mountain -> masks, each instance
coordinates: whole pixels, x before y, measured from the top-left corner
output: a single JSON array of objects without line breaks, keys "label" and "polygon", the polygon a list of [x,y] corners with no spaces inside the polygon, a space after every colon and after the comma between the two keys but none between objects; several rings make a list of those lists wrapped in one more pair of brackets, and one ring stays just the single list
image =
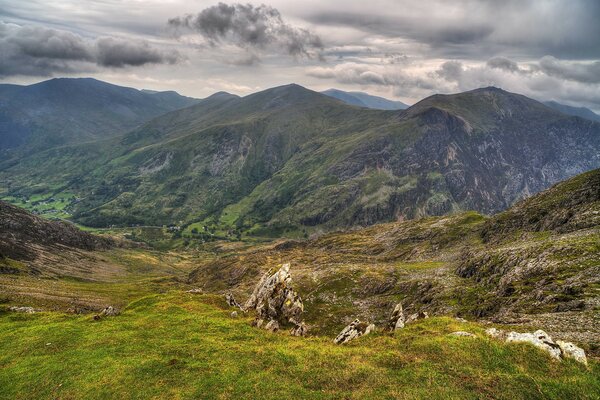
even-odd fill
[{"label": "mountain", "polygon": [[[23,209],[4,202],[0,200],[0,273],[22,273],[25,269],[30,273],[35,275],[46,274],[51,272],[55,275],[63,275],[65,271],[61,271],[61,266],[68,257],[82,258],[81,251],[88,251],[108,249],[117,245],[111,238],[96,236],[80,230],[71,223],[59,221],[50,221],[32,214]],[[76,269],[85,270],[87,266],[78,265]]]},{"label": "mountain", "polygon": [[52,149],[21,159],[18,164],[0,163],[0,196],[17,201],[64,196],[77,199],[65,208],[77,222],[95,226],[143,224],[147,225],[182,224],[186,235],[211,231],[218,235],[276,235],[301,236],[325,230],[473,210],[488,214],[501,211],[520,199],[540,191],[561,180],[600,166],[600,124],[560,113],[526,97],[492,87],[457,94],[432,96],[401,112],[357,108],[294,84],[262,91],[242,98],[224,93],[215,94],[193,106],[162,115],[118,138]]},{"label": "mountain", "polygon": [[568,115],[577,116],[587,119],[595,121],[600,122],[600,116],[589,109],[584,107],[575,107],[562,104],[558,103],[554,101],[548,101],[543,103],[556,110]]},{"label": "mountain", "polygon": [[394,101],[386,99],[382,97],[375,96],[362,92],[348,92],[336,89],[331,89],[321,92],[321,93],[339,100],[351,105],[375,109],[386,110],[400,110],[408,108],[409,106],[399,101]]},{"label": "mountain", "polygon": [[27,86],[9,85],[0,85],[0,150],[19,148],[26,152],[62,145],[109,137],[121,134],[150,119],[166,112],[186,107],[197,102],[198,100],[178,95],[174,92],[147,92],[115,85],[89,78],[58,78]]}]

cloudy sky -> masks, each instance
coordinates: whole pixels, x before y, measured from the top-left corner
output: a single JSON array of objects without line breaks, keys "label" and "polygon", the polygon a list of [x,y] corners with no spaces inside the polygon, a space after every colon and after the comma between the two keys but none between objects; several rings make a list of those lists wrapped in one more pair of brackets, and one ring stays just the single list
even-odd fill
[{"label": "cloudy sky", "polygon": [[452,93],[492,85],[539,99],[589,107],[600,112],[600,0],[453,0],[270,0],[244,3],[192,0],[0,0],[0,83],[32,83],[51,77],[88,76],[122,85],[159,90],[172,89],[189,96],[203,97],[222,90],[242,95],[277,85],[295,82],[315,90],[332,88],[364,91],[412,103],[434,93]]}]

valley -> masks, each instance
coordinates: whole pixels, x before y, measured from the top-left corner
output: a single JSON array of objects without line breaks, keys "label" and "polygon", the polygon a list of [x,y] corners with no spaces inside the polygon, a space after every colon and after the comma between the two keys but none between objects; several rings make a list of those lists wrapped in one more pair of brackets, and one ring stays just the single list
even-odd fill
[{"label": "valley", "polygon": [[[2,207],[4,225],[0,239],[0,302],[2,368],[24,378],[10,382],[3,381],[4,393],[19,399],[26,383],[29,396],[105,398],[118,393],[126,398],[159,396],[192,397],[208,389],[213,397],[245,397],[251,392],[269,398],[270,393],[300,393],[303,398],[360,398],[376,396],[419,398],[426,392],[434,398],[546,398],[586,398],[600,389],[597,358],[600,354],[599,308],[600,294],[600,170],[595,170],[557,185],[490,218],[473,211],[376,225],[367,228],[329,233],[309,239],[281,239],[256,241],[184,238],[164,228],[137,228],[98,230],[98,239],[63,222],[46,221],[5,203]],[[233,316],[224,295],[231,292],[239,300],[247,298],[265,270],[277,270],[284,263],[291,263],[292,284],[302,298],[309,337],[299,339],[284,332],[271,333],[250,326],[251,312]],[[574,361],[557,362],[530,346],[498,343],[484,332],[491,326],[525,333],[542,327],[553,337],[576,342],[585,349],[591,366],[584,370]],[[374,323],[378,331],[349,345],[336,345],[330,342],[341,328],[356,318]],[[402,303],[406,315],[425,312],[430,315],[392,334],[382,330],[395,303]],[[101,388],[91,380],[80,380],[71,368],[105,375]],[[91,317],[110,305],[121,314],[96,321]],[[9,311],[12,306],[33,307],[35,314],[21,314]],[[44,360],[33,385],[30,364]],[[37,356],[15,357],[16,353],[35,348]],[[475,338],[452,337],[454,331],[469,331]],[[429,378],[427,388],[416,383]]]},{"label": "valley", "polygon": [[[264,399],[291,393],[302,398],[447,398],[593,398],[600,388],[600,168],[600,123],[563,114],[531,99],[492,87],[451,95],[434,95],[404,110],[376,110],[347,104],[296,85],[285,85],[243,97],[220,92],[181,109],[167,112],[113,136],[36,148],[8,150],[0,165],[0,385],[8,398],[250,398],[250,392]],[[253,312],[244,306],[265,279],[288,263],[290,267],[284,290],[301,319],[289,334],[289,321],[258,322],[260,301]],[[587,367],[563,354],[558,361],[529,344],[504,343],[489,333],[491,328],[516,332],[542,332],[585,352]],[[353,322],[374,332],[340,346],[332,339]],[[389,332],[390,314],[400,304],[404,327]]]}]

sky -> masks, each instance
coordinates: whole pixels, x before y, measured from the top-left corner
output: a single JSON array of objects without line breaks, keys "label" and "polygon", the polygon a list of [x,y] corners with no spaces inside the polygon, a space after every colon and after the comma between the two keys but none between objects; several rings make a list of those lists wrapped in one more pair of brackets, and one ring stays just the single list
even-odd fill
[{"label": "sky", "polygon": [[570,105],[588,107],[600,113],[600,0],[453,0],[266,0],[262,2],[226,2],[195,0],[0,0],[0,82],[28,84],[55,77],[92,77],[120,85],[157,90],[175,90],[182,94],[202,98],[220,90],[242,95],[293,82],[315,90],[334,88],[367,92],[412,104],[434,93],[454,93],[487,86],[494,86],[542,100],[553,100]]}]

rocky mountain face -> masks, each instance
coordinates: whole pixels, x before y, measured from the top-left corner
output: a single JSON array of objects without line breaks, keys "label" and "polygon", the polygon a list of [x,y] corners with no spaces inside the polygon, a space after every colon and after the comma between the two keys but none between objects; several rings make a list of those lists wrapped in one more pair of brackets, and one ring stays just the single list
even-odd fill
[{"label": "rocky mountain face", "polygon": [[71,223],[56,221],[50,221],[33,215],[18,207],[13,206],[0,200],[0,269],[10,269],[11,262],[18,261],[34,261],[45,253],[59,253],[68,252],[76,249],[89,251],[94,250],[107,249],[117,245],[113,240],[105,237],[96,236],[80,230]]},{"label": "rocky mountain face", "polygon": [[166,112],[186,107],[196,103],[197,99],[188,98],[173,92],[151,92],[113,85],[90,78],[59,78],[27,86],[9,85],[0,85],[0,150],[19,148],[27,153],[56,146],[110,137],[123,133],[148,120]]},{"label": "rocky mountain face", "polygon": [[173,223],[225,232],[235,231],[249,235],[300,235],[324,230],[472,210],[492,214],[561,180],[600,166],[600,124],[563,114],[525,97],[491,87],[454,95],[434,95],[403,111],[386,111],[355,108],[297,85],[287,85],[240,98],[222,93],[210,97],[189,108],[168,113],[119,138],[48,151],[20,161],[19,165],[0,167],[0,182],[9,188],[4,195],[27,196],[33,187],[39,191],[68,190],[83,199],[73,207],[75,220],[95,226],[138,224],[156,225]]}]

